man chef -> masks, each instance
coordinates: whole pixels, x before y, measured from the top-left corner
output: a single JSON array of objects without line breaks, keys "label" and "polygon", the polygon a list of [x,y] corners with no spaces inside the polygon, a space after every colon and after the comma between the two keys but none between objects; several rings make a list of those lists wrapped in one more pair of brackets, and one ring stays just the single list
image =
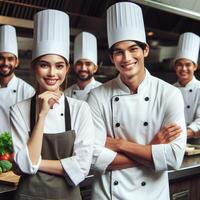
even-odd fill
[{"label": "man chef", "polygon": [[70,97],[75,98],[81,100],[87,100],[90,90],[101,85],[101,83],[95,80],[94,77],[94,72],[95,74],[98,68],[97,61],[97,42],[96,38],[93,34],[86,32],[82,32],[76,36],[74,43],[74,69],[73,67],[77,80],[77,82],[70,87],[65,90],[65,94]]},{"label": "man chef", "polygon": [[34,88],[30,85],[21,79],[15,76],[14,71],[18,66],[19,65],[18,52],[17,40],[16,35],[16,31],[14,27],[9,25],[4,25],[0,26],[0,103],[0,134],[4,132],[10,132],[10,127],[9,112],[10,106],[11,106],[18,102],[33,96],[34,92]]},{"label": "man chef", "polygon": [[[94,181],[92,196],[93,200],[121,199],[126,200],[130,200],[134,199],[141,200],[169,200],[168,168],[178,169],[182,162],[186,144],[186,132],[184,114],[184,105],[181,93],[177,88],[157,78],[152,76],[144,66],[144,60],[148,55],[149,51],[149,47],[146,42],[144,26],[141,8],[136,4],[129,2],[121,2],[115,4],[108,8],[107,13],[107,30],[110,55],[111,60],[119,72],[118,77],[91,91],[88,100],[90,106],[93,114],[93,120],[96,128],[95,133],[95,143],[93,157],[93,166],[102,173]],[[155,139],[158,132],[164,138],[170,132],[174,134],[178,130],[174,123],[180,126],[182,130],[179,136],[175,140],[173,137],[164,144],[159,144]]]},{"label": "man chef", "polygon": [[197,69],[198,65],[198,59],[200,43],[200,37],[197,35],[191,32],[187,32],[180,35],[176,54],[174,63],[174,67],[178,80],[174,85],[180,89],[183,96],[185,106],[184,107],[185,111],[185,115],[187,130],[187,138],[192,140],[190,142],[194,140],[199,137],[200,137],[200,81],[195,78],[194,73]]}]

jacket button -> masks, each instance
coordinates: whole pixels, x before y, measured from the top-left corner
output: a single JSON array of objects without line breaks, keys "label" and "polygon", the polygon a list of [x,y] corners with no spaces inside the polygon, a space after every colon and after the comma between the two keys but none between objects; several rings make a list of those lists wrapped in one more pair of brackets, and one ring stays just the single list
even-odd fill
[{"label": "jacket button", "polygon": [[144,180],[141,184],[141,186],[145,186],[146,184],[146,182]]},{"label": "jacket button", "polygon": [[114,181],[114,184],[115,186],[119,184],[118,181]]},{"label": "jacket button", "polygon": [[148,126],[148,122],[144,122],[143,124],[144,126]]},{"label": "jacket button", "polygon": [[190,107],[188,104],[187,108],[189,109]]},{"label": "jacket button", "polygon": [[13,90],[13,93],[16,93],[16,90]]},{"label": "jacket button", "polygon": [[120,123],[116,123],[116,127],[119,127],[120,125]]},{"label": "jacket button", "polygon": [[74,90],[73,94],[75,95],[76,93]]},{"label": "jacket button", "polygon": [[116,96],[115,101],[119,101],[119,97],[117,97]]},{"label": "jacket button", "polygon": [[189,92],[192,92],[192,89],[190,89]]},{"label": "jacket button", "polygon": [[62,113],[59,115],[63,116],[65,114]]},{"label": "jacket button", "polygon": [[149,101],[149,97],[145,97],[145,99],[144,97],[145,101]]}]

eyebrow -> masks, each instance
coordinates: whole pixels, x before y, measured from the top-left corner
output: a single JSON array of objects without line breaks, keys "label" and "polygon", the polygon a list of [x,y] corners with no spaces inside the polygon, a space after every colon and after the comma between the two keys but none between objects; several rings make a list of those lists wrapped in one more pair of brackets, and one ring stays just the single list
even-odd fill
[{"label": "eyebrow", "polygon": [[[139,47],[139,45],[135,44],[134,44],[130,46],[126,49],[129,49],[135,47]],[[114,51],[122,50],[124,49],[118,48],[114,48],[113,52]]]},{"label": "eyebrow", "polygon": [[[53,64],[47,61],[41,60],[37,62],[42,63]],[[66,62],[62,61],[58,61],[60,62],[55,62],[55,64],[64,64]]]}]

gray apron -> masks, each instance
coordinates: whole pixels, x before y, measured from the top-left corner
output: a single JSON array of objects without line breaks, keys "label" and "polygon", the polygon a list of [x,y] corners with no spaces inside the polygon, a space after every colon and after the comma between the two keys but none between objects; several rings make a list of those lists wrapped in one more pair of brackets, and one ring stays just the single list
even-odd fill
[{"label": "gray apron", "polygon": [[[70,186],[65,179],[64,176],[50,174],[43,172],[39,171],[34,175],[22,174],[18,186],[16,193],[16,200],[81,200],[80,190],[78,186]],[[75,137],[75,132],[71,128],[71,122],[69,106],[67,99],[65,97],[65,132],[56,134],[44,134],[43,137],[42,151],[41,153],[42,159],[53,160],[60,160],[60,159],[72,156]],[[34,96],[31,101],[30,123],[31,123],[31,133],[33,129],[35,124],[36,106],[36,96]]]}]

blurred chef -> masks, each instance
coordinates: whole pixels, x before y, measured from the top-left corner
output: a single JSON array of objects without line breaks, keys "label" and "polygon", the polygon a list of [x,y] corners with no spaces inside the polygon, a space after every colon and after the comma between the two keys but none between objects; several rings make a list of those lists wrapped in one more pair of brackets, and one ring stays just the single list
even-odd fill
[{"label": "blurred chef", "polygon": [[[141,8],[136,4],[129,2],[121,2],[115,4],[108,8],[107,13],[107,30],[110,55],[111,60],[119,72],[118,77],[92,90],[89,96],[88,101],[92,111],[95,128],[95,143],[93,157],[93,166],[103,174],[95,178],[92,197],[93,200],[100,200],[117,199],[130,200],[134,199],[141,200],[169,200],[168,168],[178,169],[182,162],[186,144],[186,132],[184,116],[184,105],[181,93],[178,89],[167,83],[157,78],[152,76],[144,66],[144,59],[148,56],[149,50],[149,46],[147,45]],[[161,143],[156,140],[158,134],[162,137],[166,137],[166,142]],[[169,136],[175,134],[180,129],[182,130],[179,136],[175,138]],[[179,129],[175,124],[179,125]]]},{"label": "blurred chef", "polygon": [[178,80],[174,85],[180,89],[183,96],[185,107],[184,105],[186,123],[187,129],[187,138],[192,140],[189,141],[191,142],[195,141],[196,138],[200,137],[200,81],[195,78],[194,73],[197,70],[198,66],[198,59],[200,43],[200,37],[197,35],[191,32],[187,32],[180,35],[175,59],[174,63],[174,67]]},{"label": "blurred chef", "polygon": [[96,72],[98,68],[97,61],[97,41],[96,37],[92,34],[87,32],[82,32],[76,36],[74,43],[74,66],[73,70],[76,76],[77,80],[77,82],[65,90],[65,94],[70,97],[75,98],[81,100],[87,100],[90,90],[102,84],[94,79],[94,75]]},{"label": "blurred chef", "polygon": [[0,134],[4,132],[10,132],[10,121],[9,116],[10,106],[14,105],[14,104],[30,97],[34,95],[34,88],[30,85],[21,79],[15,76],[14,72],[16,68],[17,68],[19,64],[18,53],[18,47],[17,42],[16,31],[14,27],[9,25],[4,25],[0,26]]}]

